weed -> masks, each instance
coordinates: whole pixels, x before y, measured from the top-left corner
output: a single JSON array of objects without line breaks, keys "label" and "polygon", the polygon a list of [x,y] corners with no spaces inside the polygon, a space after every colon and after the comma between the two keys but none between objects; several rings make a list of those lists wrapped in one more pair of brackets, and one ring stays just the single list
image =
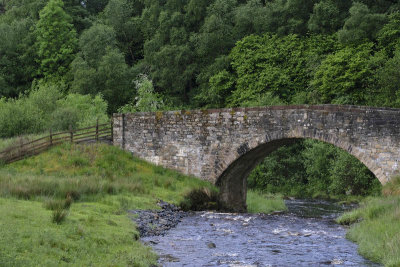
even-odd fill
[{"label": "weed", "polygon": [[167,170],[161,166],[158,166],[154,167],[154,173],[161,175],[164,175],[165,174]]},{"label": "weed", "polygon": [[45,200],[44,205],[46,209],[55,211],[56,210],[63,210],[61,209],[67,210],[69,209],[72,203],[72,198],[68,198],[64,200],[60,199],[49,199]]},{"label": "weed", "polygon": [[61,209],[57,209],[53,211],[52,218],[53,223],[60,224],[65,220],[68,214],[68,211],[62,208]]},{"label": "weed", "polygon": [[382,191],[383,195],[388,196],[400,196],[400,176],[396,176],[392,178],[390,182],[383,186]]}]

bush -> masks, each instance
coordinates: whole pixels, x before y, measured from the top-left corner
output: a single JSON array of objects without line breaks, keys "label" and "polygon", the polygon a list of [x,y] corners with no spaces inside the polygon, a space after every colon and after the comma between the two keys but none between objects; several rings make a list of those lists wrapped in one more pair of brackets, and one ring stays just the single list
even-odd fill
[{"label": "bush", "polygon": [[73,109],[73,108],[66,107],[64,108],[57,109],[52,113],[51,118],[49,125],[52,130],[58,131],[67,130],[71,127],[73,128],[71,129],[76,129],[78,120],[79,119],[78,110]]},{"label": "bush", "polygon": [[89,95],[70,94],[64,97],[61,92],[58,86],[41,83],[39,82],[28,95],[22,95],[17,99],[0,99],[0,138],[6,138],[24,134],[39,133],[47,130],[51,128],[54,130],[66,130],[70,125],[76,128],[80,128],[94,125],[98,118],[100,123],[104,123],[108,121],[107,110],[107,104],[100,95],[93,97]]},{"label": "bush", "polygon": [[107,114],[107,104],[101,95],[97,95],[93,97],[89,95],[69,94],[65,98],[58,100],[58,108],[62,110],[69,110],[78,114],[76,122],[75,122],[77,127],[80,128],[92,126],[95,124],[97,119],[99,120],[99,123],[105,123],[109,120]]},{"label": "bush", "polygon": [[217,202],[218,194],[217,192],[205,187],[201,188],[195,189],[186,194],[184,199],[185,200],[180,203],[180,207],[184,210],[188,211],[189,210],[196,211],[217,209]]}]

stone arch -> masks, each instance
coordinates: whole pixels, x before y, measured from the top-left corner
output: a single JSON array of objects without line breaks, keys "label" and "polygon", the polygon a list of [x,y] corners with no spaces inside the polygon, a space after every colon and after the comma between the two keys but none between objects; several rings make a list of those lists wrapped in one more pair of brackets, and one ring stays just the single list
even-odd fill
[{"label": "stone arch", "polygon": [[384,179],[380,179],[374,171],[377,167],[374,161],[370,160],[370,158],[357,148],[345,141],[331,135],[318,136],[300,135],[285,135],[281,133],[273,134],[274,138],[272,140],[267,133],[264,143],[257,140],[251,142],[247,142],[233,148],[233,151],[221,167],[216,183],[220,190],[219,202],[227,210],[242,212],[246,212],[247,178],[253,169],[268,155],[280,147],[286,145],[291,144],[300,139],[312,139],[333,145],[347,152],[356,158],[366,166],[379,180],[383,184],[385,183]]}]

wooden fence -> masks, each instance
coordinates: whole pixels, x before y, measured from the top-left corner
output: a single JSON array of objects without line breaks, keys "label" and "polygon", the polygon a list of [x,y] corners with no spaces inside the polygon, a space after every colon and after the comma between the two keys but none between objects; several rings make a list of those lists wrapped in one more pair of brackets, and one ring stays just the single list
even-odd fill
[{"label": "wooden fence", "polygon": [[17,139],[17,144],[9,147],[3,151],[0,152],[0,162],[9,163],[31,156],[36,155],[44,151],[53,146],[66,142],[76,143],[89,142],[112,141],[113,137],[112,123],[99,124],[98,121],[95,126],[79,129],[72,129],[71,126],[69,131],[52,133],[50,129],[49,135],[29,142],[24,142],[22,138]]}]

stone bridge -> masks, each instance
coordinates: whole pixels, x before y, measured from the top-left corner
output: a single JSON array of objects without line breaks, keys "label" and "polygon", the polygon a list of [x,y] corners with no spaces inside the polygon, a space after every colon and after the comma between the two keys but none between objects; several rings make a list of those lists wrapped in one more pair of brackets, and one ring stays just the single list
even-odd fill
[{"label": "stone bridge", "polygon": [[272,151],[299,138],[309,138],[332,144],[348,152],[367,166],[383,184],[399,173],[400,149],[400,109],[331,105],[303,106],[279,106],[248,108],[201,110],[124,114],[113,114],[113,143],[133,153],[133,155],[153,163],[210,181],[220,187],[220,202],[228,209],[239,211],[246,211],[246,179],[253,168]]}]

